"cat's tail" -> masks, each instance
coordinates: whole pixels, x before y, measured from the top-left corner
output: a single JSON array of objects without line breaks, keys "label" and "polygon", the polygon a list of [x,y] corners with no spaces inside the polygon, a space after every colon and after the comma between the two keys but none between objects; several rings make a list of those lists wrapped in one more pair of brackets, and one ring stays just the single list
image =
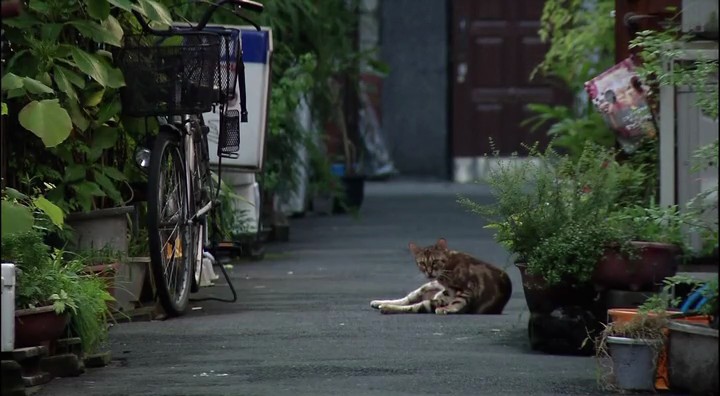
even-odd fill
[{"label": "cat's tail", "polygon": [[509,301],[512,295],[512,283],[507,273],[503,271],[498,289],[498,293],[497,298],[495,304],[485,313],[490,314],[502,314],[505,307]]}]

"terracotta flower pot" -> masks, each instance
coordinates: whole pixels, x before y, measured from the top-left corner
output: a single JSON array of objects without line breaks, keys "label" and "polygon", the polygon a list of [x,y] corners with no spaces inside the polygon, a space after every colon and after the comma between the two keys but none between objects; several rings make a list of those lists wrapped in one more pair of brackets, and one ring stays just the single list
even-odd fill
[{"label": "terracotta flower pot", "polygon": [[15,348],[21,348],[42,345],[43,343],[55,340],[62,336],[70,319],[69,314],[65,313],[60,315],[56,314],[52,306],[46,306],[44,307],[25,309],[15,311]]},{"label": "terracotta flower pot", "polygon": [[600,259],[593,275],[593,282],[599,287],[609,289],[637,291],[649,291],[654,289],[661,283],[664,278],[674,276],[677,271],[682,250],[679,246],[671,244],[633,241],[631,243],[636,250],[639,257],[632,259],[621,253],[618,248],[608,248]]}]

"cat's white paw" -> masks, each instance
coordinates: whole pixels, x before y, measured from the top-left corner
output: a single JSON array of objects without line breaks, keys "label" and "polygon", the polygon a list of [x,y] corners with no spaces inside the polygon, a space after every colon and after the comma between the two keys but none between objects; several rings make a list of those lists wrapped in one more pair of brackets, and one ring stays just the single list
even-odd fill
[{"label": "cat's white paw", "polygon": [[439,307],[435,309],[435,314],[442,315],[446,315],[450,312],[445,308],[443,307]]},{"label": "cat's white paw", "polygon": [[370,302],[370,305],[372,308],[379,309],[383,302],[382,300],[374,300]]},{"label": "cat's white paw", "polygon": [[389,314],[398,312],[398,311],[394,306],[390,305],[381,305],[380,304],[379,309],[382,314]]}]

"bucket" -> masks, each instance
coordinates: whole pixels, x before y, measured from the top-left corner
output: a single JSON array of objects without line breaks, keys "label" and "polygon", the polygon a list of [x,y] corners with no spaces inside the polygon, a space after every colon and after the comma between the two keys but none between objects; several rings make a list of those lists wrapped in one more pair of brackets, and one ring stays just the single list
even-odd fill
[{"label": "bucket", "polygon": [[660,346],[661,340],[653,340],[637,339],[622,337],[608,337],[607,341],[613,364],[613,371],[617,386],[622,389],[626,390],[643,391],[651,391],[655,390],[656,375],[656,364],[657,350]]},{"label": "bucket", "polygon": [[703,395],[718,394],[719,383],[717,374],[718,370],[718,330],[705,326],[681,322],[673,320],[668,325],[670,332],[668,339],[669,374],[674,390],[684,391],[694,395]]},{"label": "bucket", "polygon": [[[667,345],[665,345],[658,355],[657,364],[657,369],[655,387],[658,390],[669,390],[670,386],[667,364],[667,356],[668,354]],[[619,323],[628,322],[638,315],[638,309],[624,308],[616,308],[614,309],[609,309],[608,312],[609,321]],[[690,316],[680,319],[683,321],[695,323],[709,323],[709,316],[696,315],[698,316]],[[646,316],[650,317],[654,317],[658,314],[649,311]],[[679,311],[667,311],[671,315],[677,313],[682,313]],[[664,330],[666,337],[669,330]]]}]

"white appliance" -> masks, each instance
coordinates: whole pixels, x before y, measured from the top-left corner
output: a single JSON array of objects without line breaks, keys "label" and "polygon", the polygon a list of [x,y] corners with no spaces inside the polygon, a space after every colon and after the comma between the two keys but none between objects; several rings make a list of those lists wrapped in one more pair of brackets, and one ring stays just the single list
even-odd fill
[{"label": "white appliance", "polygon": [[[221,177],[241,199],[235,199],[235,208],[243,211],[243,215],[248,222],[243,233],[249,235],[256,234],[260,229],[260,190],[254,175],[262,170],[265,144],[270,87],[271,60],[273,49],[272,29],[263,27],[260,32],[249,26],[221,25],[228,28],[241,30],[241,43],[238,47],[242,50],[246,91],[247,122],[240,123],[240,148],[237,158],[223,158]],[[209,130],[208,140],[211,168],[218,164],[217,147],[219,136],[220,119],[218,113],[209,112],[202,115]],[[240,78],[236,90],[236,98],[228,104],[228,109],[241,111],[240,100]]]},{"label": "white appliance", "polygon": [[1,318],[1,336],[2,352],[14,351],[15,321],[15,265],[8,263],[2,263],[2,273]]}]

